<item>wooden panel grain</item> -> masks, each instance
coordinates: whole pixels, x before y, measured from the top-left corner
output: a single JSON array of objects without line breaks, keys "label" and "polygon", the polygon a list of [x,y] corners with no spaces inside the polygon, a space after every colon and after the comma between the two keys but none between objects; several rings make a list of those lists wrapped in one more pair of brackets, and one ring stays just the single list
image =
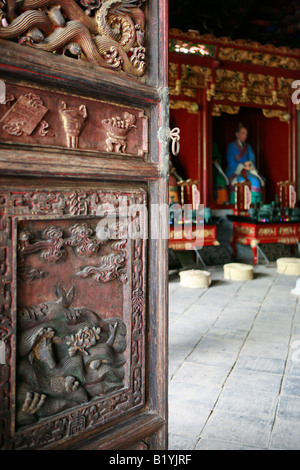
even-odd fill
[{"label": "wooden panel grain", "polygon": [[[167,95],[167,0],[145,1],[146,25],[147,70],[141,78],[125,72],[109,70],[98,65],[41,50],[16,42],[1,39],[0,79],[9,83],[8,92],[17,98],[2,105],[0,156],[0,279],[0,339],[5,341],[6,363],[0,370],[0,382],[2,397],[0,415],[0,446],[5,449],[127,449],[134,448],[165,449],[167,445],[167,300],[168,294],[167,271],[167,240],[160,237],[131,237],[125,251],[111,240],[102,246],[96,239],[98,220],[105,216],[98,211],[100,202],[114,209],[117,202],[126,199],[130,211],[130,221],[138,230],[140,221],[136,216],[141,207],[148,210],[141,226],[150,228],[167,229],[167,217],[159,218],[152,206],[167,205],[168,199],[168,142],[162,143],[158,138],[160,126],[167,131],[167,108],[163,96]],[[43,359],[51,366],[54,360],[46,346],[54,337],[62,366],[80,358],[88,364],[92,348],[105,349],[104,363],[99,360],[92,364],[92,373],[103,365],[109,369],[112,365],[111,342],[116,339],[113,328],[124,330],[126,325],[126,347],[119,372],[123,382],[115,382],[116,389],[110,390],[86,380],[91,374],[90,370],[78,387],[95,389],[96,396],[77,404],[59,396],[63,388],[78,385],[63,374],[57,375],[57,364],[49,371],[50,401],[35,382],[32,365]],[[100,119],[122,116],[125,112],[135,114],[136,121],[144,118],[144,125],[137,125],[127,142],[118,148],[116,135],[99,128]],[[58,109],[58,97],[66,103],[65,109],[73,108],[81,112],[85,123],[77,137],[66,133],[65,122],[49,119]],[[22,128],[14,125],[16,116],[26,117],[26,96],[32,93],[42,100],[40,114],[28,113],[29,124]],[[96,319],[100,325],[89,324],[77,331],[77,314]],[[30,352],[31,322],[43,327]],[[62,334],[65,318],[74,323],[76,332],[66,335]],[[35,402],[23,387],[29,377],[33,380]],[[60,332],[53,336],[46,323],[52,315]],[[53,405],[53,394],[55,404],[63,408],[50,414],[43,406],[46,400]],[[95,116],[102,105],[105,116]],[[50,132],[56,133],[56,140],[50,140]],[[97,131],[94,135],[93,123],[97,123]],[[22,101],[13,109],[19,97]],[[83,331],[87,335],[81,344]],[[47,126],[40,126],[45,119]]]},{"label": "wooden panel grain", "polygon": [[147,105],[155,104],[159,102],[159,94],[156,87],[138,81],[135,77],[129,76],[125,73],[120,74],[114,71],[109,71],[88,63],[80,64],[72,59],[62,56],[51,56],[50,62],[48,52],[36,50],[24,45],[20,52],[20,46],[0,39],[1,57],[0,61],[1,73],[6,78],[10,79],[13,77],[19,81],[36,82],[43,86],[51,87],[53,91],[62,90],[68,90],[69,93],[79,94],[87,96],[102,97],[111,98],[112,95],[118,100],[132,103],[136,102],[137,98]]},{"label": "wooden panel grain", "polygon": [[109,450],[113,449],[126,450],[134,444],[152,435],[160,430],[164,426],[165,422],[158,414],[147,412],[138,415],[125,421],[118,423],[117,432],[116,429],[109,428],[102,433],[101,436],[92,436],[90,440],[84,443],[77,442],[71,449],[90,450]]}]

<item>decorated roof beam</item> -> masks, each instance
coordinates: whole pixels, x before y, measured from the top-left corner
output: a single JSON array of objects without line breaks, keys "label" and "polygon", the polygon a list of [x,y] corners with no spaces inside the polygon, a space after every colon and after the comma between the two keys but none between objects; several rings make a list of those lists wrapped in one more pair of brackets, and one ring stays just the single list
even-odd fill
[{"label": "decorated roof beam", "polygon": [[205,89],[208,102],[213,100],[213,113],[217,116],[221,112],[237,113],[240,106],[247,106],[260,107],[266,110],[265,116],[275,115],[269,111],[274,110],[281,119],[287,119],[287,112],[292,107],[291,96],[294,91],[292,86],[294,81],[300,78],[300,49],[291,49],[287,47],[277,47],[270,45],[262,45],[254,41],[238,40],[233,41],[229,38],[217,38],[211,35],[200,36],[198,32],[192,31],[184,33],[178,30],[170,30],[169,39],[169,82],[172,96],[171,107],[185,107],[191,112],[197,112],[196,107],[198,101],[185,105],[185,100],[191,101],[196,99],[197,89]]}]

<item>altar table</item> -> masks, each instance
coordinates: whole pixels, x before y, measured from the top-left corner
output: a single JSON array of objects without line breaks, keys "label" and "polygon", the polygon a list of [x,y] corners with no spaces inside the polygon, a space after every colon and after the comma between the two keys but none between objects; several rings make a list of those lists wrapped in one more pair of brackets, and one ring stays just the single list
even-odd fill
[{"label": "altar table", "polygon": [[233,235],[230,244],[233,250],[233,255],[236,256],[237,252],[236,247],[236,243],[239,243],[243,245],[250,245],[253,252],[253,260],[255,266],[258,261],[258,248],[260,244],[281,243],[288,245],[299,245],[300,237],[300,223],[296,222],[282,222],[278,223],[268,222],[257,222],[250,219],[241,221],[241,218],[233,216],[227,216],[233,223]]},{"label": "altar table", "polygon": [[199,228],[195,231],[192,231],[193,238],[191,238],[191,232],[184,233],[183,229],[182,231],[184,236],[181,238],[177,238],[175,233],[174,228],[170,228],[169,249],[172,249],[176,251],[193,250],[196,254],[197,265],[200,261],[203,266],[206,266],[200,254],[200,250],[201,250],[203,246],[219,246],[220,244],[217,239],[217,225],[208,225],[204,224],[203,228]]}]

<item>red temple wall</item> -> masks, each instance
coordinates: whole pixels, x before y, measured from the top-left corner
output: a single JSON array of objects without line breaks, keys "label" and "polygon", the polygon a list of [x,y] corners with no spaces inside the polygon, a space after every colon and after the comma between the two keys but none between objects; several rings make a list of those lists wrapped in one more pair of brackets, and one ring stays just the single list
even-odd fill
[{"label": "red temple wall", "polygon": [[180,128],[180,147],[179,158],[181,165],[184,169],[185,175],[180,175],[185,179],[191,178],[191,179],[195,180],[199,179],[201,172],[201,165],[199,161],[199,115],[189,113],[186,109],[177,109],[175,110],[171,110],[171,128],[178,127]]},{"label": "red temple wall", "polygon": [[289,179],[289,123],[285,122],[281,122],[278,118],[261,118],[260,123],[260,171],[266,179],[266,201],[269,202],[273,200],[275,195],[277,192],[277,182]]}]

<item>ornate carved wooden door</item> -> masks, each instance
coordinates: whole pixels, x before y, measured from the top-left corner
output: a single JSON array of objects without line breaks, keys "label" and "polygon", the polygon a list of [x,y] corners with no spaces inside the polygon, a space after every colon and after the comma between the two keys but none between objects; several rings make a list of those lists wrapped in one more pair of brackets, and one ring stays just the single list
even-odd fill
[{"label": "ornate carved wooden door", "polygon": [[0,137],[1,141],[0,244],[0,448],[8,449],[166,449],[167,442],[167,237],[162,237],[168,223],[159,208],[167,202],[168,145],[169,141],[167,72],[167,2],[163,0],[10,0],[0,1],[1,24],[0,31]]}]

